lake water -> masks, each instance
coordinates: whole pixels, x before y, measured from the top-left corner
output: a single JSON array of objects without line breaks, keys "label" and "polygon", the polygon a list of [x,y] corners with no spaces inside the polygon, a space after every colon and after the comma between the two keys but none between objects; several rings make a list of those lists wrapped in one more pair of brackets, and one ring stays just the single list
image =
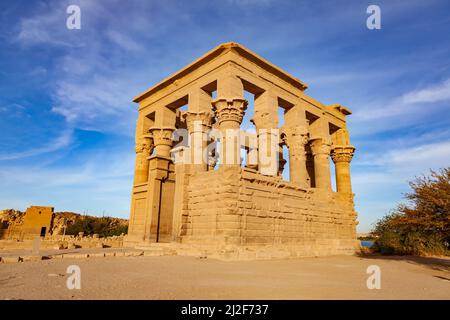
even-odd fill
[{"label": "lake water", "polygon": [[374,241],[366,240],[361,240],[360,243],[361,241],[361,246],[364,247],[371,247],[373,245]]}]

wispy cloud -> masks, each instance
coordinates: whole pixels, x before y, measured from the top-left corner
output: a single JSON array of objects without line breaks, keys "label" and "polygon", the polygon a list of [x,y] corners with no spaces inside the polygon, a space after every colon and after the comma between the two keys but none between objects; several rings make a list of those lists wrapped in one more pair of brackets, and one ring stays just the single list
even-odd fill
[{"label": "wispy cloud", "polygon": [[428,175],[431,170],[436,170],[440,168],[447,167],[450,162],[450,140],[433,143],[426,143],[414,145],[414,140],[410,144],[413,146],[395,148],[388,151],[385,149],[374,151],[363,156],[364,160],[360,160],[353,164],[352,177],[353,188],[357,196],[356,205],[363,223],[358,228],[363,231],[369,231],[374,221],[395,208],[398,203],[406,201],[402,197],[403,194],[409,191],[408,182],[421,175]]},{"label": "wispy cloud", "polygon": [[[111,153],[110,150],[101,149],[85,154],[69,167],[58,167],[42,165],[38,162],[27,166],[27,171],[17,164],[0,169],[0,188],[2,192],[0,199],[0,208],[12,208],[24,209],[31,204],[45,204],[54,206],[58,210],[71,210],[77,212],[82,212],[88,208],[91,214],[101,214],[104,209],[107,214],[128,218],[134,159],[134,154],[130,152],[119,152]],[[104,161],[105,157],[109,161]]]},{"label": "wispy cloud", "polygon": [[[405,115],[417,116],[418,113],[428,113],[430,112],[430,106],[424,109],[420,103],[425,104],[450,100],[450,79],[447,79],[446,81],[436,84],[424,89],[416,91],[416,90],[408,92],[394,99],[390,102],[380,103],[377,105],[371,105],[358,109],[354,116],[356,121],[360,121],[379,120],[387,118],[396,118]],[[433,104],[431,108],[441,108],[440,104]]]},{"label": "wispy cloud", "polygon": [[448,79],[442,83],[437,84],[433,86],[419,90],[407,93],[408,94],[403,95],[402,99],[405,104],[425,103],[429,103],[450,100],[450,79]]},{"label": "wispy cloud", "polygon": [[450,161],[450,140],[434,143],[430,143],[403,148],[397,148],[386,152],[384,151],[377,151],[371,154],[366,155],[363,160],[358,162],[358,166],[386,166],[386,169],[391,172],[404,172],[417,173],[425,170],[426,171],[432,167],[445,167]]},{"label": "wispy cloud", "polygon": [[[441,116],[449,112],[449,97],[450,79],[417,91],[410,91],[393,98],[386,97],[375,102],[368,100],[367,104],[359,105],[358,108],[353,108],[353,114],[349,119],[349,125],[353,133],[353,137],[357,137],[361,140],[369,136],[374,136],[378,134],[402,130],[406,130],[420,127],[424,127],[429,123],[427,131],[433,131],[436,125],[445,126],[448,121],[448,117]],[[441,136],[440,132],[436,133]]]},{"label": "wispy cloud", "polygon": [[40,147],[27,150],[22,152],[18,152],[0,155],[0,161],[5,160],[11,160],[25,158],[39,155],[56,151],[69,146],[72,141],[73,136],[73,132],[71,129],[67,129],[59,136],[45,145]]}]

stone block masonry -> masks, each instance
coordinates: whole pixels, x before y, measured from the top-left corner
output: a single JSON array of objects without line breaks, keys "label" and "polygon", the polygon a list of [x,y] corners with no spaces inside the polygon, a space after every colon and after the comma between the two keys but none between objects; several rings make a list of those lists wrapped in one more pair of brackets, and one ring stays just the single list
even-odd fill
[{"label": "stone block masonry", "polygon": [[[266,256],[265,250],[279,250],[279,255],[310,256],[354,253],[357,247],[356,234],[357,217],[354,207],[354,196],[351,186],[350,165],[355,149],[351,144],[345,118],[352,112],[339,104],[325,105],[304,93],[307,85],[236,42],[220,45],[178,72],[133,99],[140,106],[136,127],[136,162],[132,196],[130,222],[126,245],[145,246],[154,243],[169,243],[184,246],[216,248],[218,252],[244,252],[245,248],[251,248],[253,253],[247,256]],[[253,114],[249,114],[255,130],[245,131],[241,129],[243,118],[251,109],[246,94],[253,95]],[[331,161],[334,165],[336,190],[332,190]],[[283,180],[284,166],[289,161],[289,179]],[[280,107],[284,113],[284,125],[280,125],[278,115]],[[285,158],[283,148],[287,149],[289,158]]]}]

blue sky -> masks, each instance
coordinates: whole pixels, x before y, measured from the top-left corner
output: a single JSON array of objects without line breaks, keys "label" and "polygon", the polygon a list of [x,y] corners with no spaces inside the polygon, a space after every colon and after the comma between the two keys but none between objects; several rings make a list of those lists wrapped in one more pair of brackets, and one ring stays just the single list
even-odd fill
[{"label": "blue sky", "polygon": [[[339,103],[351,109],[354,114],[347,119],[352,139],[357,151],[351,166],[360,231],[367,231],[373,223],[402,200],[402,194],[408,191],[407,181],[425,172],[450,165],[450,4],[446,1],[285,1],[257,0],[159,1],[71,0],[67,1],[1,1],[0,9],[0,208],[24,209],[30,205],[53,205],[57,211],[70,211],[128,217],[134,158],[134,126],[137,114],[132,98],[222,42],[239,42],[308,84],[307,93],[326,104]],[[81,7],[81,30],[67,30],[66,25],[66,9],[71,3]],[[370,3],[381,7],[382,30],[366,29],[367,8]]]}]

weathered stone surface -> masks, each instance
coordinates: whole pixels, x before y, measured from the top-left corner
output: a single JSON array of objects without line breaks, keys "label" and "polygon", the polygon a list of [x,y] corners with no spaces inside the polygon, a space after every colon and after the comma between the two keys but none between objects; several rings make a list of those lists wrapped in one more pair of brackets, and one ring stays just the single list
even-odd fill
[{"label": "weathered stone surface", "polygon": [[1,257],[1,262],[4,263],[17,263],[22,261],[21,257],[17,256],[5,256]]},{"label": "weathered stone surface", "polygon": [[89,254],[81,253],[73,253],[69,254],[64,254],[64,259],[85,259],[89,257],[90,256]]},{"label": "weathered stone surface", "polygon": [[22,256],[21,258],[23,262],[34,261],[38,261],[43,260],[43,256],[37,255],[30,255],[28,256]]},{"label": "weathered stone surface", "polygon": [[[303,93],[308,86],[237,43],[226,43],[217,47],[189,66],[158,84],[134,99],[140,105],[136,129],[136,166],[127,244],[137,246],[157,242],[182,243],[177,249],[178,254],[203,254],[203,249],[193,246],[211,246],[206,254],[226,259],[263,259],[352,253],[357,249],[356,230],[357,223],[350,178],[350,164],[355,148],[351,145],[345,119],[352,112],[340,105],[326,106]],[[239,128],[248,106],[244,90],[254,95],[254,113],[252,119],[256,133],[244,132]],[[284,181],[282,177],[284,166],[287,160],[283,158],[283,146],[288,147],[290,166],[290,181]],[[331,190],[330,159],[335,163],[337,191]],[[279,127],[278,114],[279,106],[285,110],[284,127]],[[146,250],[143,255],[160,255],[160,250]],[[240,149],[247,152],[246,165],[242,164]],[[173,136],[183,137],[181,144]],[[187,103],[188,111],[179,110]],[[232,246],[224,251],[220,246]]]},{"label": "weathered stone surface", "polygon": [[89,257],[105,257],[105,253],[91,253],[90,252]]}]

